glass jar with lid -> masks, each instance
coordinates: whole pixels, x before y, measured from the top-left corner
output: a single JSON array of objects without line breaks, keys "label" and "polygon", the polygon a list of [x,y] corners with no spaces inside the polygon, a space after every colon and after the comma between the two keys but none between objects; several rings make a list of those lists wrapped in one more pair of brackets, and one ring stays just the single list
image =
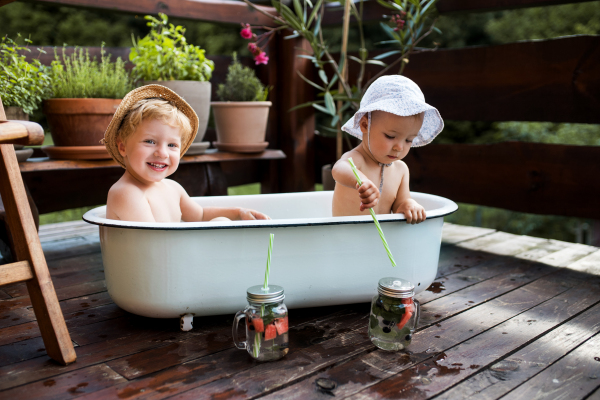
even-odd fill
[{"label": "glass jar with lid", "polygon": [[[279,359],[285,356],[289,351],[288,328],[288,310],[284,303],[284,290],[281,286],[270,285],[265,290],[261,284],[247,289],[247,297],[248,305],[244,310],[237,313],[233,323],[233,339],[237,348],[247,350],[251,357],[259,361],[270,361]],[[238,341],[238,329],[239,321],[246,317],[246,341]]]},{"label": "glass jar with lid", "polygon": [[371,308],[368,332],[370,338],[374,345],[383,350],[396,351],[406,348],[410,343],[419,318],[420,306],[419,302],[414,299],[414,286],[411,282],[398,278],[388,277],[380,279],[378,286],[378,294],[373,297]]}]

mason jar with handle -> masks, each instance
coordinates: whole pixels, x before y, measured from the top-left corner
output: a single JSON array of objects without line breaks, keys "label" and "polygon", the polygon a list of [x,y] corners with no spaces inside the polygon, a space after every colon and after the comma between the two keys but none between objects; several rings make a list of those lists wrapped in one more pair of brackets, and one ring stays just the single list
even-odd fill
[{"label": "mason jar with handle", "polygon": [[[261,284],[247,289],[247,296],[248,306],[242,311],[237,312],[233,324],[233,339],[237,348],[247,350],[251,357],[259,361],[270,361],[279,359],[285,356],[289,351],[288,328],[288,311],[283,301],[285,297],[283,288],[276,285],[270,285],[265,290]],[[240,341],[238,337],[238,329],[239,321],[246,317],[246,341]]]},{"label": "mason jar with handle", "polygon": [[368,332],[370,338],[373,344],[382,350],[395,351],[402,350],[410,344],[419,319],[420,305],[418,301],[414,299],[414,286],[411,282],[399,278],[388,277],[380,279],[378,286],[378,293],[372,300]]}]

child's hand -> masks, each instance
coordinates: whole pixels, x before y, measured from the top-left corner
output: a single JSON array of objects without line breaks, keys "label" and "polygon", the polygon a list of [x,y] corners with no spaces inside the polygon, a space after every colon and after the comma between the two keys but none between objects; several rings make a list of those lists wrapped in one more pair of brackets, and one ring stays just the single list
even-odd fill
[{"label": "child's hand", "polygon": [[270,220],[271,218],[266,215],[254,210],[250,209],[240,208],[239,215],[240,219],[243,220]]},{"label": "child's hand", "polygon": [[363,179],[362,185],[359,186],[357,182],[356,186],[361,200],[360,211],[375,207],[378,203],[380,195],[379,189],[375,185],[373,182],[367,179]]},{"label": "child's hand", "polygon": [[426,214],[425,210],[422,206],[412,199],[409,199],[404,202],[398,207],[397,213],[402,213],[406,216],[407,223],[413,224],[417,224],[424,221],[426,218]]}]

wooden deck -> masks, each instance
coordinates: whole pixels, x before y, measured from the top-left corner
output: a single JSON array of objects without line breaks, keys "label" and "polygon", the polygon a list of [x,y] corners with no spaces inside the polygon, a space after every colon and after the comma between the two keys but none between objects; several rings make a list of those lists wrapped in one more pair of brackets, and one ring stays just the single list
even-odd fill
[{"label": "wooden deck", "polygon": [[[408,352],[390,353],[374,349],[366,334],[368,303],[290,311],[290,353],[280,361],[261,364],[252,361],[243,351],[235,349],[231,338],[232,315],[197,318],[192,332],[179,332],[177,320],[155,320],[132,315],[119,309],[110,299],[105,289],[97,227],[77,222],[43,226],[39,234],[78,358],[76,363],[62,368],[47,358],[24,284],[0,288],[0,399],[95,399],[166,398],[189,399],[273,398],[286,399],[351,398],[530,399],[537,398],[600,399],[600,248],[505,233],[487,229],[446,224],[438,274],[435,283],[418,297],[423,306],[419,327]],[[332,383],[337,387],[329,391],[319,387]]]}]

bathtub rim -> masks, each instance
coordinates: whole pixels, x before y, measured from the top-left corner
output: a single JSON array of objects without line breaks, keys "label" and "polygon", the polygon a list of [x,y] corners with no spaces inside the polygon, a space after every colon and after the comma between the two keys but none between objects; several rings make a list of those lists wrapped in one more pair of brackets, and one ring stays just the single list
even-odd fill
[{"label": "bathtub rim", "polygon": [[[287,219],[216,222],[181,222],[177,223],[151,222],[137,222],[116,220],[99,217],[98,214],[105,214],[106,206],[100,206],[85,213],[82,218],[85,222],[100,226],[127,229],[156,230],[203,230],[226,229],[257,228],[274,228],[319,226],[363,224],[374,223],[370,215],[320,218],[303,218]],[[458,209],[458,205],[453,201],[444,197],[425,193],[411,191],[411,195],[417,195],[416,197],[427,197],[440,200],[445,204],[441,207],[429,211],[426,220],[442,218],[453,213]],[[398,214],[377,214],[377,218],[380,223],[406,221],[404,214]],[[277,194],[267,194],[268,196],[290,194],[295,193],[279,193]],[[243,195],[250,197],[259,195]]]}]

